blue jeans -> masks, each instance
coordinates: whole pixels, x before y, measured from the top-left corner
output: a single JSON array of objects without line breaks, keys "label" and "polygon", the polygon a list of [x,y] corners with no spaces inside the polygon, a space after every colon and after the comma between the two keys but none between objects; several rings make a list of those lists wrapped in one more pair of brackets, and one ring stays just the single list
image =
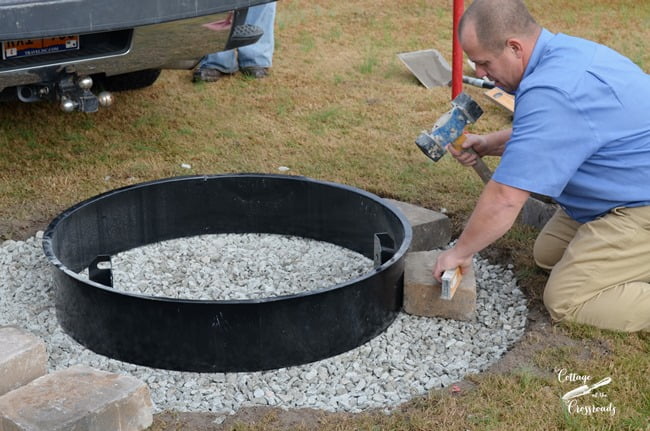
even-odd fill
[{"label": "blue jeans", "polygon": [[264,34],[256,43],[231,50],[209,54],[204,57],[199,64],[199,67],[216,69],[224,73],[235,73],[239,68],[256,67],[260,67],[267,68],[271,67],[274,48],[274,25],[276,10],[276,1],[252,7],[249,8],[246,19],[246,23],[256,25],[263,29]]}]

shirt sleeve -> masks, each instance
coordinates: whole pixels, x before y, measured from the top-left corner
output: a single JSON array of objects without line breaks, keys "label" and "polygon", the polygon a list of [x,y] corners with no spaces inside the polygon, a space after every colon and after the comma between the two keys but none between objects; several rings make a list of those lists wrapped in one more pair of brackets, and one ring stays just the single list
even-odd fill
[{"label": "shirt sleeve", "polygon": [[512,135],[506,146],[499,165],[492,178],[497,182],[532,192],[553,197],[560,195],[575,172],[587,158],[598,149],[598,141],[588,119],[566,92],[550,87],[535,87],[517,95]]}]

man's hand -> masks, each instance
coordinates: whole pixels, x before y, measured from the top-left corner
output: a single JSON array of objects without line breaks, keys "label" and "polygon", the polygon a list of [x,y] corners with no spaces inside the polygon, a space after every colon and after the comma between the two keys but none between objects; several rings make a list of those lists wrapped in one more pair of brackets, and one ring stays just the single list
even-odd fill
[{"label": "man's hand", "polygon": [[448,152],[462,164],[465,166],[471,166],[475,164],[478,157],[481,157],[486,154],[487,148],[487,141],[485,136],[470,134],[465,134],[465,140],[462,144],[462,149],[473,149],[476,154],[466,151],[457,151],[452,144],[449,144],[445,147]]},{"label": "man's hand", "polygon": [[512,129],[507,129],[501,131],[495,132],[485,135],[465,134],[466,139],[462,144],[462,148],[467,149],[471,148],[477,155],[464,151],[457,151],[450,143],[446,147],[447,151],[462,164],[466,166],[471,166],[475,164],[477,157],[490,156],[502,156],[506,143],[509,139],[512,133]]},{"label": "man's hand", "polygon": [[473,254],[468,257],[460,256],[456,248],[452,248],[444,251],[439,255],[433,270],[433,277],[441,283],[441,277],[445,270],[452,269],[459,267],[461,268],[461,273],[465,274],[469,269],[472,263]]}]

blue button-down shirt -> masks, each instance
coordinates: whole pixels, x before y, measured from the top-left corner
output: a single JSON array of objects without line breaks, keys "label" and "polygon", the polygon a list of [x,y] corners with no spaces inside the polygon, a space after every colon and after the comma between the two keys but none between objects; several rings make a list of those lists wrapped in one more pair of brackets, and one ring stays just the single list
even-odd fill
[{"label": "blue button-down shirt", "polygon": [[544,29],[537,42],[519,87],[515,93],[516,101],[512,135],[492,179],[499,183],[553,197],[571,217],[580,222],[590,221],[617,207],[650,205],[650,77],[629,59],[602,45],[590,41],[561,34],[555,35]]}]

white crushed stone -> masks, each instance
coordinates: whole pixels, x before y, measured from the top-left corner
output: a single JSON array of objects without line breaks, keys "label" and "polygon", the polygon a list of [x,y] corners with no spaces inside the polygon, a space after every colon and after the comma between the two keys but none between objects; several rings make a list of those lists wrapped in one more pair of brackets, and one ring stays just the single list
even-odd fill
[{"label": "white crushed stone", "polygon": [[[48,347],[50,372],[81,363],[105,371],[132,375],[148,384],[156,410],[198,411],[231,414],[244,406],[275,406],[283,408],[305,407],[334,411],[357,412],[372,408],[390,409],[405,401],[433,389],[447,386],[469,374],[478,373],[500,358],[509,347],[523,335],[526,323],[526,299],[518,287],[511,269],[491,264],[478,256],[474,262],[477,284],[477,313],[475,319],[466,322],[413,316],[401,313],[385,332],[361,346],[340,355],[308,364],[261,372],[229,373],[198,373],[161,370],[125,363],[96,354],[77,343],[62,331],[55,317],[51,268],[41,248],[42,231],[25,241],[7,240],[0,245],[0,325],[17,325],[44,339]],[[207,265],[199,260],[192,262],[183,259],[182,264],[189,274]],[[349,267],[349,250],[340,254],[341,263],[329,263],[330,268]],[[173,259],[173,254],[165,259],[167,265]]]},{"label": "white crushed stone", "polygon": [[[201,235],[158,242],[119,253],[111,257],[111,265],[114,289],[127,292],[162,297],[202,300],[237,300],[266,298],[300,293],[329,287],[351,280],[372,270],[374,266],[373,261],[358,253],[330,243],[300,237],[274,234],[248,234]],[[187,266],[191,261],[195,265]]]}]

